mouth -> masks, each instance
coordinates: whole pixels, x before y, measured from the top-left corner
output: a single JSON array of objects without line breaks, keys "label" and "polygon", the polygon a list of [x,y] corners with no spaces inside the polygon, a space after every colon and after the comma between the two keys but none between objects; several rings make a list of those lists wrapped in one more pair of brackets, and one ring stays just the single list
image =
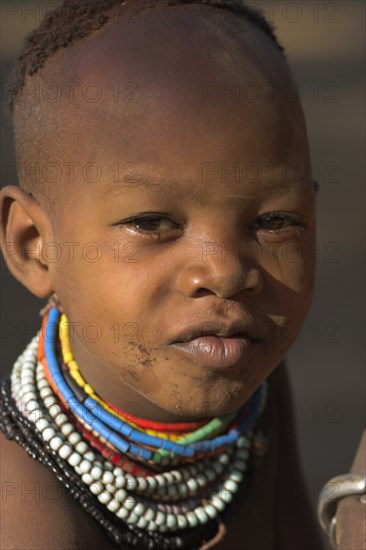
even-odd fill
[{"label": "mouth", "polygon": [[249,360],[253,353],[254,343],[249,339],[245,337],[230,337],[224,338],[213,336],[203,336],[188,342],[178,343],[171,344],[172,348],[184,354],[195,362],[202,364],[207,367],[218,369],[225,369],[235,367],[239,365],[243,365]]},{"label": "mouth", "polygon": [[245,338],[254,341],[259,341],[263,339],[253,322],[250,322],[246,320],[236,319],[229,323],[222,322],[215,320],[202,321],[198,324],[192,325],[187,327],[181,331],[169,342],[170,344],[183,343],[187,343],[201,337],[210,336],[221,338]]},{"label": "mouth", "polygon": [[[210,323],[213,328],[205,330],[201,326],[188,328],[179,335],[174,341],[170,342],[171,348],[195,362],[211,368],[220,369],[224,369],[233,368],[239,365],[242,366],[251,358],[257,344],[262,341],[255,333],[252,326],[242,323],[235,322],[230,325],[218,325],[214,323]],[[208,323],[204,323],[207,327]]]}]

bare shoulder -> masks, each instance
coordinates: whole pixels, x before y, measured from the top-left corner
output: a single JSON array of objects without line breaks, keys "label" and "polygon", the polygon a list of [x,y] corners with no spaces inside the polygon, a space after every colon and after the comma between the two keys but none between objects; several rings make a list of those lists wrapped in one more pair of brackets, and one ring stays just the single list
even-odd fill
[{"label": "bare shoulder", "polygon": [[74,550],[84,548],[90,549],[103,547],[108,549],[108,542],[104,534],[91,518],[86,514],[78,503],[73,500],[51,471],[30,457],[23,448],[13,441],[7,440],[3,433],[0,433],[1,469],[1,537],[0,547],[5,550],[16,548],[25,548],[29,549],[50,548],[57,550],[65,549]]}]

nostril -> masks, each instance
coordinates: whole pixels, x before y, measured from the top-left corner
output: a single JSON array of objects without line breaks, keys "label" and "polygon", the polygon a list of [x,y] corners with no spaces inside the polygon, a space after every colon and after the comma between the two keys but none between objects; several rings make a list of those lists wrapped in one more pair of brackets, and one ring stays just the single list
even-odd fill
[{"label": "nostril", "polygon": [[194,297],[198,297],[197,298],[206,296],[214,294],[213,292],[205,288],[200,288],[194,293]]}]

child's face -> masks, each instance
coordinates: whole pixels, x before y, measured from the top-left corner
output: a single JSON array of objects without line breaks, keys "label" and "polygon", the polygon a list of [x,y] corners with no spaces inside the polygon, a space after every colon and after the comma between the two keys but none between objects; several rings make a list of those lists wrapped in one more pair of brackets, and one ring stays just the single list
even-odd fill
[{"label": "child's face", "polygon": [[[102,90],[102,97],[96,102],[79,100],[78,105],[65,105],[63,114],[68,117],[64,132],[64,163],[76,163],[73,183],[64,182],[58,201],[57,221],[50,220],[62,252],[60,260],[49,264],[54,287],[71,324],[72,348],[86,378],[104,398],[125,407],[131,401],[137,403],[136,413],[159,416],[159,410],[188,417],[221,414],[238,408],[283,358],[304,321],[311,301],[314,265],[314,197],[305,128],[300,108],[290,92],[291,84],[277,50],[261,32],[250,28],[251,38],[236,56],[235,47],[208,28],[205,36],[197,30],[197,10],[151,13],[133,24],[124,22],[124,33],[117,34],[112,27],[74,51],[83,51],[74,69],[81,86],[92,96],[93,90]],[[226,324],[240,320],[249,326],[254,338],[238,362],[225,368],[213,367],[201,359],[188,356],[171,344],[188,327],[210,328],[210,322]],[[160,220],[140,222],[140,231],[129,219],[158,212]],[[239,85],[240,95],[229,94],[229,89]],[[172,22],[171,29],[161,24],[162,20]],[[278,91],[271,97],[270,84]],[[263,217],[275,211],[275,218]]]}]

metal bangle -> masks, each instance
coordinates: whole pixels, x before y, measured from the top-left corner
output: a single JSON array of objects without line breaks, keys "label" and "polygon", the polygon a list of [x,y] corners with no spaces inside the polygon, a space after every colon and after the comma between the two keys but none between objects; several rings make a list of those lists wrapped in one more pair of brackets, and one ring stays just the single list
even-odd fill
[{"label": "metal bangle", "polygon": [[328,537],[333,548],[336,549],[336,509],[339,501],[346,497],[354,495],[361,495],[366,493],[366,475],[362,474],[348,474],[337,476],[328,481],[323,487],[320,493],[318,501],[318,519],[322,528]]}]

